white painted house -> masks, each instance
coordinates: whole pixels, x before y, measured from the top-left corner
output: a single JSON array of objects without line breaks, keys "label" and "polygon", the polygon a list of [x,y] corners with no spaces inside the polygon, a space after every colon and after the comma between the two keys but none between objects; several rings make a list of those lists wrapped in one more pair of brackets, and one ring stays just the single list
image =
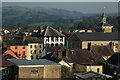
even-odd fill
[{"label": "white painted house", "polygon": [[45,29],[43,36],[44,34],[44,46],[64,46],[65,44],[65,35],[60,32],[59,32],[55,29],[49,26],[48,25]]},{"label": "white painted house", "polygon": [[39,28],[39,30],[34,30],[31,36],[35,37],[39,37],[44,43],[44,47],[45,47],[49,46],[47,47],[52,46],[64,46],[65,44],[65,35],[61,33],[61,31],[55,29],[49,26],[47,26],[44,28],[43,29],[41,25]]}]

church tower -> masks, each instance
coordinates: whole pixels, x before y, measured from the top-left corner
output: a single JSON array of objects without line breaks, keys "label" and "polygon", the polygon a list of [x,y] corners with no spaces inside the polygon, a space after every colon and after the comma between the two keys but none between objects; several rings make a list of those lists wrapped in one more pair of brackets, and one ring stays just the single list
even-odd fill
[{"label": "church tower", "polygon": [[106,10],[104,10],[101,17],[102,19],[101,23],[97,25],[95,30],[97,31],[95,32],[112,32],[113,26],[111,26],[111,25],[107,23],[107,17],[105,11]]}]

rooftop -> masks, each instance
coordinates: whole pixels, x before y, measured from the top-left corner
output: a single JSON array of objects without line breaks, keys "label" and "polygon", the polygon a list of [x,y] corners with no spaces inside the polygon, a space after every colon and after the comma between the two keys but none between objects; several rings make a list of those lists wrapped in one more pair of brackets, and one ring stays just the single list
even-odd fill
[{"label": "rooftop", "polygon": [[117,32],[108,33],[98,32],[88,33],[84,32],[86,33],[73,33],[80,39],[78,40],[85,41],[116,41],[120,40],[119,36],[118,38],[119,33]]},{"label": "rooftop", "polygon": [[49,26],[48,25],[45,29],[44,34],[44,36],[66,36],[60,32],[59,32],[55,29]]},{"label": "rooftop", "polygon": [[40,66],[53,65],[61,65],[59,64],[54,62],[46,59],[33,60],[19,59],[9,59],[10,61],[14,63],[18,66]]},{"label": "rooftop", "polygon": [[90,77],[95,78],[111,78],[113,77],[105,74],[103,74],[91,71],[87,72],[77,73],[74,73],[74,75],[86,80],[87,78],[88,80],[92,78]]},{"label": "rooftop", "polygon": [[43,43],[42,40],[41,40],[37,37],[32,37],[29,36],[25,37],[27,43]]}]

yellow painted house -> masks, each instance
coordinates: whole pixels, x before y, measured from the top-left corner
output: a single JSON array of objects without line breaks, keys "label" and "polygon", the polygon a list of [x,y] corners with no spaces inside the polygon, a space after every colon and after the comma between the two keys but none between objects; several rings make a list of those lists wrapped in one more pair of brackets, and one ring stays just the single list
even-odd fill
[{"label": "yellow painted house", "polygon": [[92,71],[100,73],[103,73],[103,66],[102,65],[90,64],[75,64],[75,70],[79,72],[87,72]]},{"label": "yellow painted house", "polygon": [[30,55],[29,60],[33,59],[37,59],[41,58],[44,54],[43,42],[38,38],[36,37],[28,37],[27,36],[26,41],[28,45],[28,54]]}]

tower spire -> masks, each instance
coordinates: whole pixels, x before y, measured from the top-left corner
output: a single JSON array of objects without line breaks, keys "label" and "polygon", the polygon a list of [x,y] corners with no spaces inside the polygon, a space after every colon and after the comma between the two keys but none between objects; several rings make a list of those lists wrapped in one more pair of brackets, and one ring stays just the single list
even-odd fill
[{"label": "tower spire", "polygon": [[106,17],[105,8],[104,6],[103,12],[101,18],[102,16],[102,23],[106,23]]}]

